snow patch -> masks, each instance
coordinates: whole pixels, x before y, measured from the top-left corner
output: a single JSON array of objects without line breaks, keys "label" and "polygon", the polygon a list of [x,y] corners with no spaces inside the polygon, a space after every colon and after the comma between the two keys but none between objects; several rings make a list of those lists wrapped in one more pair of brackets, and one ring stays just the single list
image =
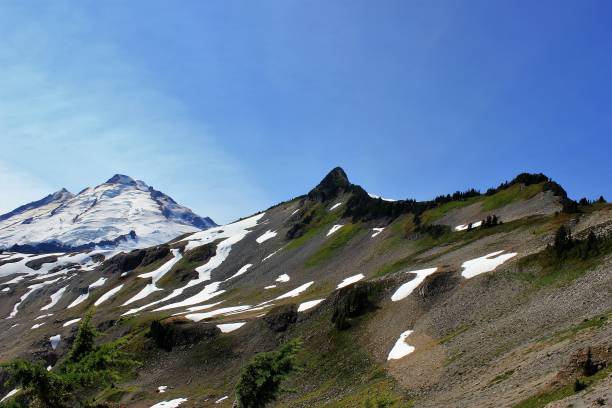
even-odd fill
[{"label": "snow patch", "polygon": [[315,299],[317,300],[313,300],[301,303],[298,307],[298,312],[303,312],[315,307],[316,306],[325,300],[326,299]]},{"label": "snow patch", "polygon": [[370,236],[373,238],[379,235],[384,229],[385,228],[375,228],[371,229],[375,232]]},{"label": "snow patch", "polygon": [[168,273],[177,262],[181,260],[182,255],[178,249],[172,249],[173,258],[166,262],[156,270],[154,271],[138,275],[138,278],[151,279],[151,283],[148,283],[142,290],[125,302],[122,306],[125,306],[136,301],[141,300],[153,293],[157,291],[163,290],[155,285],[164,275]]},{"label": "snow patch", "polygon": [[277,234],[277,232],[275,231],[267,230],[267,231],[256,239],[256,241],[259,245],[260,244],[270,239],[275,237]]},{"label": "snow patch", "polygon": [[388,360],[400,359],[411,353],[415,351],[415,347],[407,344],[405,341],[408,336],[414,331],[412,330],[408,330],[400,334],[399,338],[390,352],[388,356]]},{"label": "snow patch", "polygon": [[315,281],[311,281],[300,286],[282,295],[281,295],[274,299],[278,300],[286,298],[295,297],[297,296],[309,288],[314,282]]},{"label": "snow patch", "polygon": [[124,285],[122,284],[110,290],[100,297],[93,305],[98,306],[106,301],[112,297],[121,290]]},{"label": "snow patch", "polygon": [[163,401],[156,404],[150,407],[151,408],[176,408],[180,406],[183,403],[187,401],[187,398],[178,398],[167,401]]},{"label": "snow patch", "polygon": [[462,265],[463,270],[461,275],[467,279],[468,279],[483,273],[493,271],[495,268],[517,255],[515,252],[503,254],[504,250],[500,250],[486,255],[482,257],[466,261]]},{"label": "snow patch", "polygon": [[[468,229],[469,224],[462,224],[455,227],[455,231],[463,231]],[[478,221],[473,223],[472,223],[471,227],[474,228],[480,227],[482,223],[482,221]]]},{"label": "snow patch", "polygon": [[290,276],[287,274],[282,274],[274,281],[279,282],[289,282],[290,280]]},{"label": "snow patch", "polygon": [[329,236],[341,228],[344,225],[335,224],[337,225],[333,225],[331,229],[330,229],[326,235],[327,236]]},{"label": "snow patch", "polygon": [[218,404],[228,399],[229,397],[227,396],[223,396],[225,397],[222,397],[215,401],[215,404]]},{"label": "snow patch", "polygon": [[234,278],[239,276],[247,272],[253,265],[251,264],[247,264],[242,267],[233,275],[224,281],[227,281]]},{"label": "snow patch", "polygon": [[185,315],[185,319],[186,318],[195,322],[198,322],[204,319],[213,317],[231,312],[238,311],[242,311],[250,309],[253,306],[249,305],[242,305],[240,306],[234,306],[218,309],[212,311],[201,313],[192,313]]},{"label": "snow patch", "polygon": [[272,289],[277,287],[277,285],[268,285],[270,286],[265,286],[264,289],[269,290],[267,289]]},{"label": "snow patch", "polygon": [[55,350],[59,344],[61,339],[61,335],[59,334],[56,335],[49,338],[49,339],[52,349]]},{"label": "snow patch", "polygon": [[65,322],[62,326],[65,327],[69,326],[78,322],[82,319],[81,318],[77,318]]},{"label": "snow patch", "polygon": [[51,300],[48,304],[44,306],[40,309],[41,311],[48,310],[55,306],[62,296],[66,290],[68,286],[64,286],[50,296]]},{"label": "snow patch", "polygon": [[401,285],[393,294],[390,299],[395,302],[403,299],[409,296],[412,292],[415,289],[423,282],[426,277],[437,271],[437,267],[433,267],[435,268],[430,268],[407,272],[410,273],[416,274],[416,277],[410,281]]},{"label": "snow patch", "polygon": [[341,202],[339,202],[335,204],[329,209],[329,211],[333,211],[339,207],[344,203]]},{"label": "snow patch", "polygon": [[384,201],[393,202],[397,201],[399,200],[384,198],[380,196],[369,193],[367,194],[372,198],[376,199],[380,199]]},{"label": "snow patch", "polygon": [[247,323],[245,322],[235,322],[237,323],[232,323],[218,324],[217,326],[221,331],[223,333],[229,333],[238,329]]},{"label": "snow patch", "polygon": [[32,329],[36,329],[40,327],[46,323],[47,322],[44,322],[39,324],[35,324],[30,328]]},{"label": "snow patch", "polygon": [[0,398],[0,402],[3,402],[11,397],[20,391],[20,388],[15,388],[9,392],[1,399]]},{"label": "snow patch", "polygon": [[358,274],[344,279],[339,285],[338,283],[337,289],[339,289],[361,280],[365,278],[366,277],[362,274]]}]

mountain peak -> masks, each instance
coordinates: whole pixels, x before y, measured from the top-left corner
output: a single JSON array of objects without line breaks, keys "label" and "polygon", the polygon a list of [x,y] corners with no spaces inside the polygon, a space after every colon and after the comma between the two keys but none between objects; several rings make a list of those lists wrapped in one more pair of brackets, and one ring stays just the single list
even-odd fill
[{"label": "mountain peak", "polygon": [[309,192],[308,197],[315,200],[324,201],[337,195],[341,192],[348,190],[351,186],[351,184],[345,171],[340,167],[336,167],[331,170],[315,188]]},{"label": "mountain peak", "polygon": [[111,184],[120,184],[131,185],[136,183],[136,181],[132,178],[126,175],[120,174],[115,174],[114,176],[109,179],[106,183]]}]

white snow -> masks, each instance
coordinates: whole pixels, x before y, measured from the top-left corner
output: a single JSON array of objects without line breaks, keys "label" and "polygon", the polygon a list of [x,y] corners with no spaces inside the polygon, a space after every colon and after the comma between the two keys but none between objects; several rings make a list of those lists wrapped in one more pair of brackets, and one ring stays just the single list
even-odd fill
[{"label": "white snow", "polygon": [[94,304],[96,306],[98,306],[107,300],[111,298],[117,293],[119,292],[124,285],[122,284],[121,284],[110,290],[104,294],[99,298],[98,298]]},{"label": "white snow", "polygon": [[44,323],[35,324],[30,328],[32,329],[36,329],[40,327],[46,323],[47,322],[42,322]]},{"label": "white snow", "polygon": [[1,399],[0,398],[0,402],[3,402],[11,397],[20,391],[20,388],[15,388],[9,392]]},{"label": "white snow", "polygon": [[314,282],[315,281],[311,281],[300,286],[284,294],[279,296],[273,300],[278,300],[286,298],[295,297],[297,296],[309,288]]},{"label": "white snow", "polygon": [[163,290],[155,285],[166,274],[170,271],[175,264],[181,260],[182,255],[178,249],[172,249],[173,258],[166,262],[164,264],[154,271],[138,275],[139,278],[147,279],[151,279],[151,283],[148,283],[142,290],[125,302],[122,306],[125,306],[136,301],[141,300],[153,293],[157,291]]},{"label": "white snow", "polygon": [[415,347],[408,345],[405,341],[408,336],[414,331],[412,330],[408,330],[400,334],[399,338],[390,352],[388,356],[388,360],[400,359],[411,353],[415,351]]},{"label": "white snow", "polygon": [[222,301],[218,302],[216,302],[211,304],[207,304],[195,306],[187,308],[188,311],[196,311],[205,310],[211,308],[220,304],[224,302]]},{"label": "white snow", "polygon": [[65,322],[62,326],[65,327],[69,326],[80,321],[81,319],[82,318],[77,318]]},{"label": "white snow", "polygon": [[215,401],[215,404],[218,404],[229,398],[228,396],[223,396],[225,397],[222,397]]},{"label": "white snow", "polygon": [[339,202],[335,204],[329,209],[329,211],[333,211],[337,208],[341,206],[343,203],[341,202]]},{"label": "white snow", "polygon": [[[455,231],[463,231],[468,229],[468,225],[470,224],[462,224],[455,227]],[[478,221],[473,223],[472,224],[472,228],[476,228],[482,225],[482,221]]]},{"label": "white snow", "polygon": [[[161,299],[123,313],[123,315],[133,314],[150,307],[167,301],[181,295],[186,289],[204,282],[210,280],[212,271],[222,264],[229,255],[233,245],[240,241],[250,232],[249,229],[255,227],[257,223],[266,213],[261,213],[254,216],[234,223],[212,228],[189,235],[180,242],[187,241],[184,251],[188,251],[219,239],[226,238],[217,245],[215,255],[205,264],[195,269],[198,273],[198,277],[190,281],[184,286],[176,289],[167,296]],[[155,310],[165,310],[178,307],[188,306],[204,302],[225,292],[224,290],[217,290],[219,286],[220,282],[213,282],[203,288],[201,292],[191,297],[180,302],[164,306]]]},{"label": "white snow", "polygon": [[393,202],[398,201],[394,199],[392,199],[384,198],[380,196],[369,193],[367,194],[372,198],[377,199],[381,198],[380,199],[384,201]]},{"label": "white snow", "polygon": [[50,296],[51,300],[50,303],[49,303],[41,308],[41,311],[48,310],[55,306],[62,296],[66,290],[68,286],[64,286]]},{"label": "white snow", "polygon": [[43,282],[28,286],[29,290],[20,297],[20,301],[15,304],[11,313],[7,318],[14,318],[18,312],[18,308],[21,303],[26,299],[34,292],[39,289],[45,286],[56,282],[62,279],[62,276],[53,280]]},{"label": "white snow", "polygon": [[282,274],[274,281],[279,282],[289,282],[290,280],[290,276],[287,274]]},{"label": "white snow", "polygon": [[163,401],[156,404],[150,407],[151,408],[175,408],[179,407],[182,403],[187,401],[187,398],[178,398],[167,401]]},{"label": "white snow", "polygon": [[341,228],[343,225],[336,224],[335,226],[334,224],[328,232],[326,236],[329,236]]},{"label": "white snow", "polygon": [[224,281],[227,281],[234,278],[239,276],[247,272],[253,265],[251,264],[247,264],[242,267],[233,275]]},{"label": "white snow", "polygon": [[483,273],[491,271],[508,260],[517,255],[515,252],[503,254],[504,250],[500,250],[486,255],[482,257],[466,261],[462,265],[463,270],[462,272],[462,276],[468,279]]},{"label": "white snow", "polygon": [[39,316],[34,319],[35,320],[37,320],[52,316],[53,314],[51,313],[49,314],[44,314]]},{"label": "white snow", "polygon": [[315,300],[307,301],[300,304],[297,311],[302,312],[310,309],[313,308],[326,299],[317,299]]},{"label": "white snow", "polygon": [[246,322],[235,322],[237,323],[232,323],[218,324],[217,326],[221,331],[223,333],[228,333],[236,330],[246,324]]},{"label": "white snow", "polygon": [[59,344],[61,339],[61,335],[59,334],[52,336],[49,339],[52,349],[55,350]]},{"label": "white snow", "polygon": [[10,287],[6,287],[1,290],[2,292],[6,292],[10,291]]},{"label": "white snow", "polygon": [[260,244],[270,239],[275,237],[277,234],[277,232],[275,231],[267,230],[267,231],[256,239],[256,242]]},{"label": "white snow", "polygon": [[264,289],[269,290],[267,289],[272,289],[277,287],[277,285],[268,285],[270,286],[265,286]]},{"label": "white snow", "polygon": [[371,229],[375,232],[370,236],[373,238],[379,235],[384,229],[385,228],[375,228]]},{"label": "white snow", "polygon": [[184,317],[195,322],[198,322],[204,319],[213,317],[231,312],[238,311],[242,311],[250,309],[253,306],[249,305],[243,305],[239,306],[234,306],[222,308],[207,312],[201,313],[194,313],[186,314]]},{"label": "white snow", "polygon": [[408,282],[403,284],[395,291],[391,297],[392,302],[399,301],[409,296],[412,292],[415,289],[423,282],[426,277],[437,271],[437,267],[424,269],[407,272],[417,275],[413,279]]},{"label": "white snow", "polygon": [[107,279],[107,278],[102,277],[97,280],[88,286],[87,292],[79,295],[67,308],[71,308],[74,307],[88,299],[91,290],[99,287],[103,286]]},{"label": "white snow", "polygon": [[290,214],[290,217],[294,215],[301,210],[299,208],[295,210]]},{"label": "white snow", "polygon": [[43,205],[16,214],[0,222],[0,246],[9,247],[15,244],[25,244],[54,241],[73,246],[106,240],[112,240],[120,236],[126,236],[133,230],[138,238],[119,244],[129,248],[153,246],[165,242],[186,233],[200,230],[189,223],[187,215],[193,215],[190,210],[175,203],[168,197],[162,194],[156,196],[144,182],[121,177],[112,183],[105,183],[93,188],[87,188],[75,196],[67,192],[58,195],[57,199]]},{"label": "white snow", "polygon": [[262,263],[263,262],[267,260],[283,249],[283,247],[282,247],[277,250],[271,253],[262,259]]},{"label": "white snow", "polygon": [[339,289],[361,280],[366,277],[362,274],[358,274],[344,279],[341,283],[337,285],[337,289]]},{"label": "white snow", "polygon": [[167,386],[163,385],[158,387],[158,393],[165,393],[167,388],[168,388]]}]

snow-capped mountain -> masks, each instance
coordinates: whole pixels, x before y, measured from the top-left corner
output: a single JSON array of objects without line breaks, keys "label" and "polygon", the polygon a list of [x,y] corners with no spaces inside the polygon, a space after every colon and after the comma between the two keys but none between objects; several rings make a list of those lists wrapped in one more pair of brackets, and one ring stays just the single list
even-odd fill
[{"label": "snow-capped mountain", "polygon": [[87,188],[75,195],[63,189],[40,200],[22,206],[6,214],[0,216],[0,248],[13,248],[44,252],[60,249],[90,248],[96,246],[119,246],[125,248],[139,248],[166,242],[182,234],[208,228],[216,225],[210,218],[198,216],[189,209],[178,204],[170,197],[139,180],[135,180],[128,176],[117,174],[99,186]]}]

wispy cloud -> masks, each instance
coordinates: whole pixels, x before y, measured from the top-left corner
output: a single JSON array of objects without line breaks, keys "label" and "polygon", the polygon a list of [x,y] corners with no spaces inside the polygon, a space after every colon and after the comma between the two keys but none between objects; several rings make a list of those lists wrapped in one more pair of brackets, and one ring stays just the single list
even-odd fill
[{"label": "wispy cloud", "polygon": [[204,118],[195,117],[176,97],[161,90],[143,67],[135,63],[114,44],[89,36],[85,19],[73,10],[61,9],[61,19],[53,19],[53,13],[42,13],[46,18],[26,16],[19,10],[11,10],[0,18],[0,34],[3,38],[3,46],[0,52],[0,155],[2,189],[9,185],[9,195],[17,200],[3,198],[0,208],[6,210],[23,198],[50,186],[78,189],[104,180],[116,172],[126,173],[149,182],[204,215],[209,215],[223,222],[257,209],[264,201],[261,192],[242,168],[239,160],[227,154],[216,141]]}]

